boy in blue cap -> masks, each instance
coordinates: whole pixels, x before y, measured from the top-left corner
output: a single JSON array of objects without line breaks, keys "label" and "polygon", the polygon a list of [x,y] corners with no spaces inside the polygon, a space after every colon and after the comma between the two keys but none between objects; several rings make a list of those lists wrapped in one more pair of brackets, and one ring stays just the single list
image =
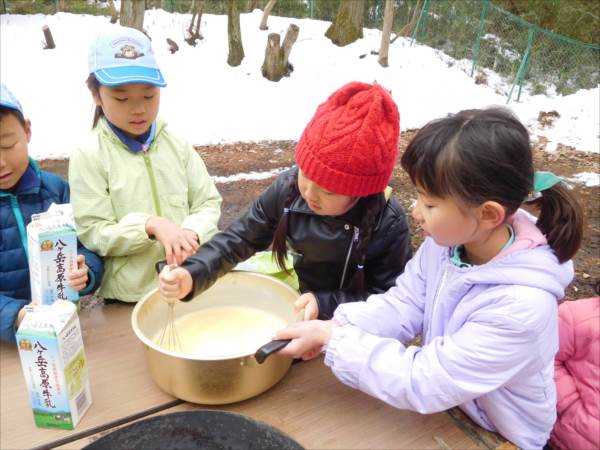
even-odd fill
[{"label": "boy in blue cap", "polygon": [[[28,146],[31,136],[31,122],[24,117],[21,105],[4,84],[0,84],[0,341],[15,341],[15,330],[25,314],[24,306],[31,302],[31,296],[26,227],[31,221],[32,215],[46,211],[52,203],[60,204],[69,203],[69,187],[66,181],[56,175],[40,170],[36,163],[28,156]],[[80,245],[78,253],[78,268],[69,274],[69,285],[83,295],[93,292],[99,286],[103,273],[103,263],[100,257]]]}]

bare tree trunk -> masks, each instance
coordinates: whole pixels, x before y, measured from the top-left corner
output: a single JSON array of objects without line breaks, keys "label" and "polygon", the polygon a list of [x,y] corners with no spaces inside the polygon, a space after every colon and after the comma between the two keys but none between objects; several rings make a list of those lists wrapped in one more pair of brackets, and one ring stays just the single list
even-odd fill
[{"label": "bare tree trunk", "polygon": [[379,64],[383,67],[388,67],[388,54],[390,42],[390,38],[393,21],[394,13],[394,5],[393,0],[386,0],[384,12],[384,17],[382,35],[380,48],[378,60]]},{"label": "bare tree trunk", "polygon": [[189,7],[188,13],[193,13],[195,9],[196,4],[196,0],[192,0],[191,4],[190,5],[190,9]]},{"label": "bare tree trunk", "polygon": [[179,47],[177,43],[171,39],[169,38],[166,39],[166,40],[169,46],[169,49],[171,53],[172,54],[179,50]]},{"label": "bare tree trunk", "polygon": [[111,16],[110,23],[114,24],[115,23],[116,23],[118,19],[118,15],[114,2],[114,0],[108,0]]},{"label": "bare tree trunk", "polygon": [[248,12],[251,12],[258,8],[258,0],[248,0],[247,4],[247,8]]},{"label": "bare tree trunk", "polygon": [[354,42],[358,39],[363,37],[362,30],[363,26],[364,0],[345,0],[340,2],[339,7],[334,20],[328,29],[325,34],[333,43],[339,46],[344,46]]},{"label": "bare tree trunk", "polygon": [[[201,19],[205,6],[205,0],[199,0],[198,7],[198,11],[194,11],[188,30],[189,37],[185,39],[188,44],[192,46],[196,46],[197,40],[202,40],[203,37],[199,30],[200,29]],[[194,23],[196,20],[195,29],[194,28]]]},{"label": "bare tree trunk", "polygon": [[391,42],[392,43],[400,36],[407,36],[411,35],[418,20],[421,10],[421,0],[417,0],[410,19],[408,23],[400,30],[398,34]]},{"label": "bare tree trunk", "polygon": [[240,13],[238,7],[237,0],[227,0],[228,18],[228,34],[229,52],[227,62],[230,66],[239,66],[245,55],[242,43],[240,24]]},{"label": "bare tree trunk", "polygon": [[287,76],[293,71],[293,67],[288,61],[292,47],[296,41],[299,33],[299,27],[294,24],[289,25],[283,44],[280,48],[280,35],[277,33],[269,33],[267,45],[265,52],[265,58],[261,69],[263,76],[271,81],[279,81],[282,77]]},{"label": "bare tree trunk", "polygon": [[263,30],[267,30],[268,29],[267,22],[269,15],[275,4],[277,0],[269,0],[265,7],[259,28],[259,29]]},{"label": "bare tree trunk", "polygon": [[120,21],[120,25],[137,29],[143,32],[143,26],[145,7],[145,0],[121,0]]},{"label": "bare tree trunk", "polygon": [[43,25],[42,29],[46,43],[44,46],[44,49],[54,49],[55,45],[52,34],[48,25]]}]

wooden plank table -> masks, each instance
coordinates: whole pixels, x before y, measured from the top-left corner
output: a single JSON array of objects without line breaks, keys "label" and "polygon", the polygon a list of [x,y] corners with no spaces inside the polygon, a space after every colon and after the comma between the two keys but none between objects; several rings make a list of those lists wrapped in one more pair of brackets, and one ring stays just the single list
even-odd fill
[{"label": "wooden plank table", "polygon": [[[323,364],[321,358],[310,361],[295,364],[281,382],[272,389],[255,398],[229,405],[205,406],[186,403],[161,411],[162,414],[200,409],[217,409],[242,414],[267,423],[285,432],[308,449],[437,449],[441,448],[478,449],[477,444],[454,423],[450,416],[444,413],[425,415],[395,409],[375,399],[341,384]],[[109,429],[57,448],[81,448],[115,429]]]},{"label": "wooden plank table", "polygon": [[445,413],[425,415],[393,408],[380,401],[341,384],[323,363],[321,358],[295,364],[281,382],[260,396],[238,403],[213,407],[185,403],[164,393],[155,385],[146,369],[142,346],[132,332],[129,322],[132,307],[128,305],[109,305],[82,312],[81,317],[87,359],[90,373],[93,404],[74,431],[35,428],[18,355],[15,346],[2,345],[0,349],[0,405],[1,409],[0,432],[0,448],[28,448],[38,446],[46,448],[80,448],[101,436],[127,423],[150,415],[197,409],[217,409],[239,413],[267,423],[287,433],[306,448],[357,449],[440,449],[475,449],[480,447]]}]

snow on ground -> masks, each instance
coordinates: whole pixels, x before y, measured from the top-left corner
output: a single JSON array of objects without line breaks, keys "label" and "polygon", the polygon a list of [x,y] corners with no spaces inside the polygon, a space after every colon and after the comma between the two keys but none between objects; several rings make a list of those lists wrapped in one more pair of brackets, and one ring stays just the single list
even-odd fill
[{"label": "snow on ground", "polygon": [[[195,145],[266,140],[297,140],[318,105],[332,92],[345,83],[354,80],[380,83],[390,90],[400,109],[402,130],[418,128],[430,120],[463,109],[506,104],[506,97],[496,93],[496,86],[477,85],[459,64],[453,64],[448,57],[433,49],[399,37],[389,48],[389,68],[381,68],[372,52],[379,50],[381,31],[365,28],[363,39],[345,47],[336,47],[323,35],[330,23],[316,20],[269,17],[269,31],[258,30],[262,11],[241,15],[242,40],[246,57],[238,68],[227,65],[227,17],[203,14],[201,28],[204,39],[193,48],[183,41],[191,15],[149,9],[146,13],[144,26],[153,40],[153,46],[168,86],[163,89],[160,115],[168,121],[172,129]],[[53,15],[17,15],[5,14],[0,16],[0,79],[17,95],[33,125],[33,136],[29,151],[34,158],[66,158],[90,128],[93,108],[91,97],[84,83],[87,76],[87,48],[94,34],[103,26],[110,26],[107,17],[60,13]],[[599,152],[599,92],[597,88],[578,92],[569,96],[521,96],[521,102],[508,105],[530,129],[534,140],[542,135],[548,140],[547,150],[554,150],[559,143],[584,151]],[[261,70],[268,33],[278,32],[284,35],[290,22],[300,26],[300,34],[289,58],[295,69],[290,77],[275,83],[262,78]],[[54,50],[43,50],[41,26],[49,24],[57,46]],[[544,128],[538,122],[539,112],[559,112],[553,124]],[[176,41],[181,49],[173,55],[168,51],[167,36]]]},{"label": "snow on ground", "polygon": [[583,172],[575,175],[567,180],[579,184],[584,184],[589,187],[600,186],[600,174],[587,172]]}]

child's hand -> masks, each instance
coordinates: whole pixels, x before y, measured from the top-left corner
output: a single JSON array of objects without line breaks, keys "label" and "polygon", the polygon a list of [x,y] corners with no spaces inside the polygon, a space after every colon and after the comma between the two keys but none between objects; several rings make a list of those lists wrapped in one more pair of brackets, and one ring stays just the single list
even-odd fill
[{"label": "child's hand", "polygon": [[166,218],[155,216],[151,216],[146,223],[146,231],[149,236],[153,236],[162,243],[165,249],[167,264],[174,264],[179,265],[189,256],[196,252],[199,247],[197,236],[193,231],[181,228]]},{"label": "child's hand", "polygon": [[303,321],[313,320],[317,319],[319,311],[318,303],[315,295],[309,292],[301,295],[295,302],[294,306],[297,312],[304,308],[304,314]]},{"label": "child's hand", "polygon": [[19,310],[17,317],[15,321],[15,328],[17,328],[21,325],[20,324],[25,316],[26,312],[26,310],[24,307]]},{"label": "child's hand", "polygon": [[71,288],[77,291],[80,291],[86,287],[88,280],[88,267],[85,262],[85,256],[78,254],[77,257],[77,262],[78,268],[70,272],[68,278],[68,282]]},{"label": "child's hand", "polygon": [[159,291],[163,298],[168,302],[174,302],[186,296],[192,290],[193,281],[189,272],[183,268],[177,267],[172,269],[168,266],[165,266],[159,276]]},{"label": "child's hand", "polygon": [[183,232],[186,236],[186,238],[190,244],[194,247],[194,253],[197,251],[200,245],[199,238],[196,232],[190,229],[184,229],[186,228],[182,229]]},{"label": "child's hand", "polygon": [[327,321],[315,320],[310,320],[293,324],[284,329],[277,332],[272,339],[292,339],[291,342],[277,353],[283,355],[306,360],[314,358],[321,352],[321,348],[330,341],[332,330],[340,325],[336,321],[332,320]]}]

